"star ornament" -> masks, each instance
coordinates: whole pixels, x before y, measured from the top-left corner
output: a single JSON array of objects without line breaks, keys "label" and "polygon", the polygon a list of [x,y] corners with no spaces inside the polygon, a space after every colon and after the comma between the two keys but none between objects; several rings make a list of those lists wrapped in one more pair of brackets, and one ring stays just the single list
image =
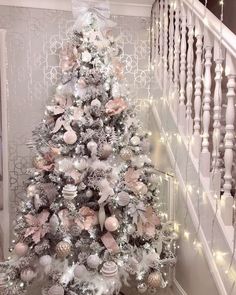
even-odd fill
[{"label": "star ornament", "polygon": [[43,210],[42,212],[36,215],[28,214],[25,217],[26,222],[28,225],[28,226],[25,232],[24,237],[27,237],[32,236],[32,238],[35,243],[36,244],[40,242],[40,241],[46,234],[49,230],[49,225],[47,222],[50,214],[47,210]]}]

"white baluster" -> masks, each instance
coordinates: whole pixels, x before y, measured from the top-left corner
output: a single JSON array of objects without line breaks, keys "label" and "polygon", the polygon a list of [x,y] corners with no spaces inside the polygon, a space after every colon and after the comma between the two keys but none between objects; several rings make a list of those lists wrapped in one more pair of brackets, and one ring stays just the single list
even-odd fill
[{"label": "white baluster", "polygon": [[172,93],[173,79],[173,71],[174,53],[174,33],[174,4],[173,0],[170,3],[170,15],[169,32],[169,80],[170,90]]},{"label": "white baluster", "polygon": [[186,132],[188,136],[192,136],[193,130],[192,107],[192,103],[193,87],[193,58],[194,60],[193,53],[193,45],[194,39],[193,41],[194,32],[193,21],[193,17],[192,13],[189,8],[188,10],[187,17],[188,33],[188,42],[187,63],[187,78],[186,95],[187,99],[186,110]]},{"label": "white baluster", "polygon": [[192,151],[194,156],[198,159],[200,154],[201,148],[201,137],[200,132],[201,126],[200,124],[201,120],[200,116],[201,106],[202,84],[202,39],[203,37],[202,28],[197,18],[195,25],[195,36],[197,40],[196,47],[196,53],[195,74],[195,83],[194,104],[194,125],[193,140]]},{"label": "white baluster", "polygon": [[235,108],[235,100],[236,96],[235,92],[236,82],[235,84],[236,72],[236,68],[230,55],[227,52],[226,59],[226,74],[228,79],[227,88],[228,89],[227,96],[226,122],[225,147],[224,164],[225,164],[224,187],[224,193],[221,200],[221,214],[225,224],[228,225],[232,225],[232,217],[233,209],[232,211],[233,202],[233,198],[231,194],[232,182],[233,153],[234,141],[235,132],[234,134]]},{"label": "white baluster", "polygon": [[183,4],[181,7],[181,21],[182,19],[181,28],[181,51],[180,70],[180,84],[179,113],[178,111],[179,117],[179,124],[182,129],[185,129],[185,117],[186,111],[185,100],[185,96],[186,76],[186,28],[186,14],[185,9]]},{"label": "white baluster", "polygon": [[168,4],[169,0],[165,0],[164,3],[164,53],[163,62],[164,66],[163,79],[164,79],[163,84],[163,91],[164,97],[167,97],[167,93],[168,75]]},{"label": "white baluster", "polygon": [[211,89],[212,79],[211,75],[212,55],[212,44],[211,37],[209,34],[209,32],[205,31],[204,37],[205,57],[205,64],[204,87],[203,110],[203,129],[201,159],[201,172],[204,177],[209,177],[210,171],[210,162],[209,141],[209,137],[210,115],[210,111],[211,93]]},{"label": "white baluster", "polygon": [[160,30],[160,22],[159,17],[160,19],[159,8],[159,1],[157,1],[156,4],[156,9],[155,7],[156,13],[156,25],[155,23],[156,31],[156,37],[155,35],[156,42],[155,40],[156,44],[156,50],[155,61],[155,65],[158,65],[159,61],[159,46]]},{"label": "white baluster", "polygon": [[176,5],[175,10],[175,29],[174,36],[175,34],[174,43],[174,47],[175,45],[174,52],[174,113],[177,114],[178,114],[179,99],[179,66],[180,62],[179,58],[180,50],[180,39],[179,20],[179,2],[180,1],[176,0],[175,5]]},{"label": "white baluster", "polygon": [[211,189],[213,193],[219,197],[220,196],[221,182],[220,161],[219,156],[220,158],[220,152],[219,152],[221,136],[221,115],[222,93],[222,73],[223,69],[222,64],[224,59],[223,56],[222,47],[215,38],[214,45],[214,60],[216,65],[215,68],[215,81],[214,100],[213,131],[213,139],[212,137],[213,143],[212,161],[211,184]]},{"label": "white baluster", "polygon": [[160,33],[159,37],[160,53],[160,57],[158,66],[159,70],[159,74],[158,74],[161,87],[163,84],[163,53],[164,35],[164,16],[163,18],[164,13],[163,4],[163,0],[160,0]]}]

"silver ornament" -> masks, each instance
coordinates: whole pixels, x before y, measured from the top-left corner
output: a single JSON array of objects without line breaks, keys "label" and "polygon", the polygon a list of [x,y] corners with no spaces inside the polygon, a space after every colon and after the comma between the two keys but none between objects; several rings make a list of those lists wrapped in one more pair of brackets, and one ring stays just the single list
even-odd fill
[{"label": "silver ornament", "polygon": [[128,193],[126,192],[120,192],[120,194],[119,192],[117,196],[118,198],[118,202],[117,200],[118,205],[122,206],[126,206],[128,205],[130,201],[130,197]]},{"label": "silver ornament", "polygon": [[134,146],[136,146],[140,144],[140,138],[137,136],[133,136],[130,140],[131,144]]},{"label": "silver ornament", "polygon": [[132,150],[128,148],[122,148],[120,152],[120,155],[123,160],[128,161],[132,158],[133,154]]},{"label": "silver ornament", "polygon": [[87,264],[90,268],[95,269],[97,269],[99,265],[100,265],[102,261],[101,260],[97,254],[92,255],[88,256],[87,260]]},{"label": "silver ornament", "polygon": [[100,108],[101,107],[101,103],[100,100],[96,99],[94,99],[93,101],[92,99],[91,106]]}]

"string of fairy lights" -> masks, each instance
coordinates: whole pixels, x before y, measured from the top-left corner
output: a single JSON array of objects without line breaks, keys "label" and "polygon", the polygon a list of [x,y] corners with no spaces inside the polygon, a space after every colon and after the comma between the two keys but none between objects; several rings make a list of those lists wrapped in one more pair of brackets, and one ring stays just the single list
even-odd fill
[{"label": "string of fairy lights", "polygon": [[[194,234],[193,235],[193,244],[196,250],[198,251],[202,249],[202,245],[199,241],[199,233],[201,229],[201,201],[204,201],[207,191],[206,193],[201,185],[201,163],[200,158],[201,150],[199,151],[199,155],[197,163],[198,168],[197,171],[197,185],[191,185],[191,180],[188,176],[188,167],[190,151],[190,146],[193,141],[193,137],[186,137],[185,143],[187,152],[187,156],[185,170],[184,189],[186,206],[183,224],[182,225],[176,223],[176,228],[178,231],[181,225],[181,233],[185,239],[190,240],[191,233],[187,230],[187,219],[189,215],[188,199],[190,194],[194,191],[197,195],[197,211],[198,223]],[[213,181],[213,195],[215,202],[215,207],[213,217],[211,223],[211,235],[209,243],[210,249],[217,265],[225,266],[225,273],[229,278],[232,283],[229,294],[232,295],[235,290],[236,282],[236,273],[233,267],[234,259],[236,251],[236,202],[235,197],[233,206],[234,218],[233,224],[234,230],[233,245],[232,247],[233,251],[230,259],[229,266],[226,262],[225,256],[229,254],[215,249],[215,227],[218,215],[220,198],[217,196],[215,184]],[[160,141],[161,143],[165,143],[171,145],[173,139],[176,138],[176,142],[180,144],[184,142],[180,133],[173,132],[173,134],[167,133],[166,124],[167,116],[164,115],[164,119],[162,122]],[[219,45],[220,43],[219,49],[222,50],[223,31],[224,11],[224,0],[219,0],[220,12],[220,19],[221,23],[220,28]],[[205,0],[204,6],[203,31],[207,30],[208,23],[207,14],[208,4],[208,0]],[[173,152],[174,160],[173,167],[175,172],[178,164],[177,160],[179,155],[179,145],[175,143]],[[166,105],[171,108],[169,101],[170,97],[174,97],[173,93],[167,97],[161,97],[156,104],[161,104],[161,106]],[[156,29],[152,28],[151,34],[158,34],[158,27],[160,26],[158,16],[155,15],[155,21]],[[153,48],[151,48],[152,63],[158,66],[155,59],[159,51],[159,48],[155,48],[155,55],[153,57]],[[174,0],[169,2],[170,8],[176,9],[176,3],[180,0]],[[176,123],[177,127],[179,124],[179,110],[177,107]],[[179,184],[177,180],[175,181],[177,193],[179,197]],[[202,123],[203,115],[203,109],[201,106],[200,117]],[[152,94],[150,97],[150,104],[153,104],[154,99]],[[201,59],[203,64],[205,59],[203,50]],[[211,172],[214,178],[215,169],[214,166]],[[192,0],[191,6],[194,7],[195,0]],[[157,0],[154,5],[160,5]],[[201,134],[204,131],[201,125]],[[154,71],[157,69],[151,67]],[[155,44],[151,44],[154,48]],[[204,103],[202,100],[202,107]],[[222,55],[222,52],[218,53]],[[151,40],[155,40],[155,38]],[[223,74],[223,67],[222,72]]]}]

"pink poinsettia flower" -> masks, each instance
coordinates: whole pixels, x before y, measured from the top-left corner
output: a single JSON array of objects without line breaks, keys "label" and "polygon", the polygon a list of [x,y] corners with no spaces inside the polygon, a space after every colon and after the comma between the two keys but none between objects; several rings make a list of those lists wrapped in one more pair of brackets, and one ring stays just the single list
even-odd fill
[{"label": "pink poinsettia flower", "polygon": [[36,215],[28,214],[25,217],[27,223],[29,227],[26,230],[24,235],[25,237],[32,236],[33,241],[37,244],[46,234],[49,230],[49,226],[47,222],[50,214],[47,210],[43,210],[42,212]]},{"label": "pink poinsettia flower", "polygon": [[105,106],[106,112],[108,115],[113,116],[119,114],[127,108],[127,104],[121,97],[108,101],[107,104]]},{"label": "pink poinsettia flower", "polygon": [[75,223],[82,229],[88,230],[92,228],[93,226],[98,224],[98,219],[97,212],[96,212],[88,207],[83,206],[79,211],[80,217],[79,217],[75,219]]},{"label": "pink poinsettia flower", "polygon": [[59,66],[61,67],[62,71],[66,71],[71,70],[76,63],[76,57],[73,51],[72,45],[71,47],[70,44],[66,44],[63,48],[60,53],[60,61]]},{"label": "pink poinsettia flower", "polygon": [[129,168],[125,174],[124,176],[126,185],[129,187],[132,187],[137,183],[140,176],[140,171],[138,170],[132,169],[134,168]]}]

